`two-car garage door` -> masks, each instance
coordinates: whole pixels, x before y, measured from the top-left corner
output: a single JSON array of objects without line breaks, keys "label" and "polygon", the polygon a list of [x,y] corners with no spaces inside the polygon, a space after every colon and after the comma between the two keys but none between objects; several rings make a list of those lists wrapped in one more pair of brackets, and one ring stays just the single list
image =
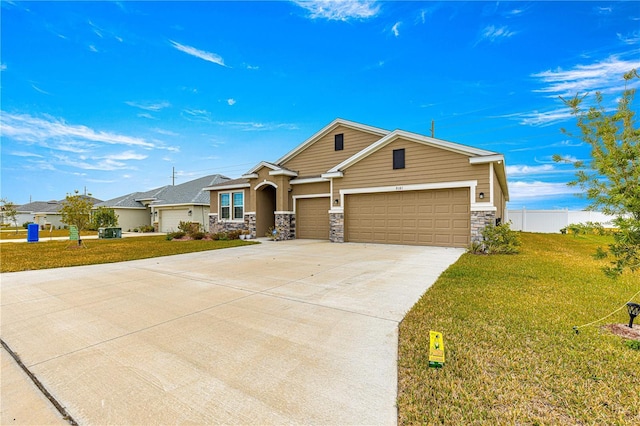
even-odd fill
[{"label": "two-car garage door", "polygon": [[356,242],[368,242],[392,244],[402,244],[465,247],[470,243],[470,205],[469,188],[456,188],[434,190],[357,194],[346,195],[345,204],[345,241]]}]

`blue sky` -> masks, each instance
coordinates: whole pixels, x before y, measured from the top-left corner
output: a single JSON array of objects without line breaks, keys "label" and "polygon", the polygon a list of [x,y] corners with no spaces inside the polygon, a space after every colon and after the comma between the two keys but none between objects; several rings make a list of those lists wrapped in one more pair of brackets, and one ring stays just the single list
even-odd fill
[{"label": "blue sky", "polygon": [[216,172],[236,178],[263,159],[273,162],[337,117],[391,130],[396,128],[428,135],[434,119],[436,137],[505,154],[511,197],[509,208],[583,208],[588,204],[565,185],[573,177],[573,166],[553,164],[551,157],[555,153],[574,159],[588,159],[589,148],[559,131],[561,127],[571,128],[574,122],[558,97],[601,90],[612,106],[622,89],[622,73],[640,65],[640,2],[366,2],[362,1],[190,2],[17,2],[1,0],[1,195],[16,203],[63,198],[75,189],[86,190],[102,200],[171,183],[172,167],[176,169],[176,184]]}]

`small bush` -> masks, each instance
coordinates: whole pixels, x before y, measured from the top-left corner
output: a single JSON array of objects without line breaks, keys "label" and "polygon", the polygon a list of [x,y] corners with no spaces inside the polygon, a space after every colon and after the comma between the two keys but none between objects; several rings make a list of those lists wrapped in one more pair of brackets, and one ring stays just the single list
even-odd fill
[{"label": "small bush", "polygon": [[213,240],[218,241],[218,240],[223,241],[229,240],[228,236],[226,232],[220,232],[216,233],[213,233],[211,236]]},{"label": "small bush", "polygon": [[182,231],[175,231],[177,232],[172,232],[167,234],[166,238],[167,240],[180,239],[186,236],[186,233]]},{"label": "small bush", "polygon": [[267,231],[265,235],[265,237],[266,237],[274,241],[277,241],[279,236],[279,231],[278,229],[274,227],[270,227]]},{"label": "small bush", "polygon": [[510,223],[504,223],[499,225],[489,225],[484,228],[482,232],[482,241],[478,242],[473,242],[468,251],[475,254],[516,254],[519,252],[518,247],[521,245],[518,233],[510,229]]},{"label": "small bush", "polygon": [[627,340],[626,342],[625,340],[625,345],[629,348],[633,350],[637,350],[640,351],[640,341],[634,340]]},{"label": "small bush", "polygon": [[30,224],[35,222],[28,221],[26,223],[25,221],[22,225],[23,228],[27,229],[29,224]]},{"label": "small bush", "polygon": [[178,227],[178,229],[190,235],[192,234],[200,231],[200,224],[196,222],[190,222],[180,221]]},{"label": "small bush", "polygon": [[155,230],[155,228],[151,225],[142,225],[136,229],[136,232],[143,232],[141,233],[154,232]]},{"label": "small bush", "polygon": [[193,232],[193,233],[189,235],[195,240],[202,240],[205,236],[206,235],[205,233],[201,231]]},{"label": "small bush", "polygon": [[237,240],[241,237],[239,237],[242,233],[242,231],[240,230],[232,230],[234,231],[229,231],[227,234],[227,236],[229,240]]}]

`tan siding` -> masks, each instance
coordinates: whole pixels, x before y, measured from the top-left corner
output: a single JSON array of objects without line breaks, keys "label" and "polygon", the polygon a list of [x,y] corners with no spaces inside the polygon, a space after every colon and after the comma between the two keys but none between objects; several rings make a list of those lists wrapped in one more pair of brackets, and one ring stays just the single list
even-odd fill
[{"label": "tan siding", "polygon": [[494,181],[494,205],[497,209],[496,214],[496,218],[504,218],[504,214],[505,204],[504,194],[501,187],[497,176],[494,171],[494,177],[493,175]]},{"label": "tan siding", "polygon": [[[300,177],[311,176],[318,176],[370,145],[381,138],[381,136],[340,126],[321,138],[293,158],[282,165],[288,169],[296,171]],[[340,151],[335,151],[334,140],[334,135],[344,133],[344,150]]]},{"label": "tan siding", "polygon": [[318,183],[300,184],[296,185],[292,185],[292,195],[296,196],[300,195],[321,194],[328,194],[330,190],[330,182],[320,182]]},{"label": "tan siding", "polygon": [[[470,165],[468,156],[414,142],[398,139],[345,170],[344,177],[334,179],[334,191],[333,198],[338,198],[340,189],[417,184],[472,180],[478,180],[477,194],[483,191],[488,198],[489,190],[489,164]],[[392,155],[393,150],[405,148],[405,169],[393,170]]]}]

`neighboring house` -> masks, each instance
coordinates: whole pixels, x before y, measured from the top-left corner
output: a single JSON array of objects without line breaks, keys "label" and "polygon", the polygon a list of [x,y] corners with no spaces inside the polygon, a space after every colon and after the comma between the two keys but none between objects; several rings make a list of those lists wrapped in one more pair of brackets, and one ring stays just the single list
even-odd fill
[{"label": "neighboring house", "polygon": [[[65,199],[57,201],[56,200],[46,201],[37,201],[25,204],[17,207],[17,216],[16,216],[18,225],[21,225],[26,222],[31,222],[39,225],[43,228],[47,228],[51,226],[57,228],[65,226],[61,219],[60,209],[62,208]],[[89,199],[94,205],[101,202],[101,200],[88,196],[84,195],[82,196]]]},{"label": "neighboring house", "polygon": [[169,185],[142,192],[133,193],[99,203],[95,207],[107,207],[113,209],[118,217],[118,226],[127,231],[144,226],[152,225],[158,232],[171,232],[177,230],[180,221],[200,223],[204,230],[208,230],[209,200],[209,192],[203,188],[230,180],[226,177],[216,174],[207,176],[177,185]]},{"label": "neighboring house", "polygon": [[465,247],[473,240],[479,240],[484,226],[502,221],[508,196],[504,159],[502,154],[399,130],[389,131],[337,118],[328,125],[274,163],[262,161],[240,178],[205,188],[211,192],[210,231],[215,232],[244,228],[261,238],[273,226],[278,232],[278,239],[308,238],[329,240],[333,242],[363,242]]}]

